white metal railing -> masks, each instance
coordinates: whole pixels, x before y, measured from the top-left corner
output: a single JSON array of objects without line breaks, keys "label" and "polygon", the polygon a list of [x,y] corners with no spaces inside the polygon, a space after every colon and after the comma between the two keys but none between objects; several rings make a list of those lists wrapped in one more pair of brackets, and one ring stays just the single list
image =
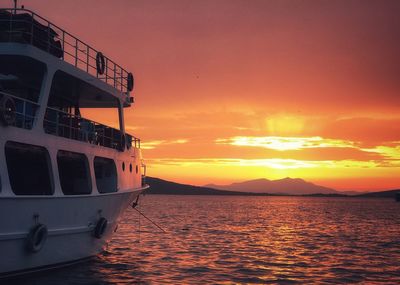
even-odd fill
[{"label": "white metal railing", "polygon": [[147,168],[145,163],[142,160],[141,166],[142,170],[142,174],[141,179],[142,186],[145,186],[146,184],[146,172]]},{"label": "white metal railing", "polygon": [[[0,9],[0,42],[20,42],[30,44],[48,52],[53,55],[98,78],[121,92],[128,94],[133,87],[129,86],[133,84],[133,79],[132,74],[127,71],[110,59],[104,56],[97,50],[61,28],[33,12],[26,9],[19,9],[9,8],[7,9]],[[99,72],[98,63],[100,54],[102,58],[103,72]]]},{"label": "white metal railing", "polygon": [[124,150],[126,144],[129,148],[132,146],[140,148],[140,139],[139,139],[128,134],[124,135],[121,131],[82,117],[77,115],[72,114],[48,107],[46,110],[43,126],[46,133],[55,135],[71,139],[120,150]]}]

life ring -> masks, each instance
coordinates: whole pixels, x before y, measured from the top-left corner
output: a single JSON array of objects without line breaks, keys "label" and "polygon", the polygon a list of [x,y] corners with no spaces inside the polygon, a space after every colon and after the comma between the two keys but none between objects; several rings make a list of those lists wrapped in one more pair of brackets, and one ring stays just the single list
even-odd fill
[{"label": "life ring", "polygon": [[94,236],[98,239],[102,238],[102,237],[105,232],[108,222],[106,218],[102,217],[98,220],[98,221],[95,227],[94,232]]},{"label": "life ring", "polygon": [[132,91],[134,87],[134,78],[132,73],[128,73],[127,82],[127,87],[128,91]]},{"label": "life ring", "polygon": [[105,68],[105,60],[104,56],[101,52],[97,52],[96,57],[96,65],[97,73],[101,75],[104,74]]},{"label": "life ring", "polygon": [[31,252],[35,253],[40,251],[43,247],[47,239],[48,233],[47,227],[42,224],[38,224],[32,228],[29,233],[27,239],[27,249]]},{"label": "life ring", "polygon": [[16,107],[14,99],[8,96],[3,96],[0,101],[0,120],[5,126],[14,125],[16,120]]}]

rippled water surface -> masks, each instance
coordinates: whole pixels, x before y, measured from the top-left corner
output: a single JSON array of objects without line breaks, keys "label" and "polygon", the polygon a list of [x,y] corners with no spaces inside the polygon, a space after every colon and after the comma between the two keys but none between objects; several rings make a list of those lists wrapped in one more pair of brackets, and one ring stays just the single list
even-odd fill
[{"label": "rippled water surface", "polygon": [[107,251],[89,262],[29,277],[29,284],[167,284],[232,284],[237,283],[254,284],[277,283],[283,284],[338,283],[373,283],[400,284],[400,204],[388,199],[267,197],[191,196],[176,196],[146,195],[141,201],[140,210],[166,230],[165,234],[131,209],[127,211]]}]

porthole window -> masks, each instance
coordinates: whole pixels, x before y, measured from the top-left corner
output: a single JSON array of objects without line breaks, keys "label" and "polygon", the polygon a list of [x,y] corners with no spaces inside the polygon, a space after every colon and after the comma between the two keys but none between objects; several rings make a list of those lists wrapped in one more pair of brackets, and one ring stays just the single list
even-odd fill
[{"label": "porthole window", "polygon": [[122,170],[125,171],[125,164],[126,163],[122,162]]},{"label": "porthole window", "polygon": [[91,184],[89,172],[89,167],[87,158],[84,154],[60,150],[57,154],[57,159],[60,181],[61,186],[62,190],[65,195],[74,195],[91,194]]},{"label": "porthole window", "polygon": [[12,190],[16,195],[53,195],[53,184],[50,159],[48,152],[44,147],[14,142],[7,142],[5,146],[5,153],[10,182]]},{"label": "porthole window", "polygon": [[129,169],[132,174],[132,163],[130,163]]},{"label": "porthole window", "polygon": [[136,175],[138,172],[138,165],[136,165]]},{"label": "porthole window", "polygon": [[115,164],[113,159],[106,158],[100,157],[95,157],[94,162],[95,175],[96,179],[97,188],[100,193],[104,193],[117,192],[117,173]]}]

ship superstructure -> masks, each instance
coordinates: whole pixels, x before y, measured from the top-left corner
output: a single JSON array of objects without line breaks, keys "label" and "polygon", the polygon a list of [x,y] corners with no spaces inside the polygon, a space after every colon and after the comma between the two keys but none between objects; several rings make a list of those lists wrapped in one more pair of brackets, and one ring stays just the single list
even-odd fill
[{"label": "ship superstructure", "polygon": [[[119,218],[128,205],[135,201],[140,193],[147,187],[144,183],[144,170],[140,149],[140,140],[125,132],[124,108],[130,107],[133,102],[132,92],[134,85],[133,75],[99,51],[28,9],[0,9],[0,251],[2,255],[0,262],[0,274],[12,274],[66,263],[95,255],[101,251],[115,229]],[[116,115],[111,126],[91,118],[103,113]]]}]

